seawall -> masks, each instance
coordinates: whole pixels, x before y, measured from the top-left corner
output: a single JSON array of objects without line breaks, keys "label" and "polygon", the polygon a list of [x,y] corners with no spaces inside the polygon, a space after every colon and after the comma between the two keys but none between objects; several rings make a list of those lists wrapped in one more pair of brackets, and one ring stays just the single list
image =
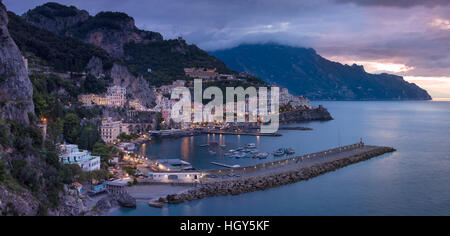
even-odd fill
[{"label": "seawall", "polygon": [[160,201],[175,204],[212,196],[232,195],[236,195],[255,191],[259,191],[274,187],[293,183],[310,179],[329,172],[360,162],[388,153],[396,151],[395,149],[390,147],[364,146],[360,152],[348,151],[349,155],[345,155],[338,158],[332,158],[328,160],[324,156],[324,160],[314,163],[314,162],[302,165],[291,164],[274,169],[263,171],[254,172],[250,174],[237,178],[222,179],[205,181],[198,187],[182,193],[169,195],[165,198],[160,199]]}]

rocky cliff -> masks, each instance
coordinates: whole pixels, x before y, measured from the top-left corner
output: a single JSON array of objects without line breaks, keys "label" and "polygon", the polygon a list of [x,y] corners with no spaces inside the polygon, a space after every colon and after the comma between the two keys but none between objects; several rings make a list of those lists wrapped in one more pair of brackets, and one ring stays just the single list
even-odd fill
[{"label": "rocky cliff", "polygon": [[[113,57],[105,50],[99,47],[71,37],[64,36],[61,30],[63,26],[70,27],[83,21],[84,12],[73,7],[65,7],[60,5],[46,4],[31,11],[24,15],[26,20],[9,11],[10,20],[9,29],[13,38],[17,43],[24,54],[29,55],[33,55],[33,64],[30,63],[31,69],[35,69],[35,64],[45,61],[45,66],[50,66],[52,71],[64,73],[68,71],[75,72],[80,72],[87,71],[98,78],[102,76],[106,75],[112,78],[111,82],[115,85],[126,87],[129,95],[133,98],[137,98],[146,105],[151,105],[154,101],[154,97],[153,92],[150,88],[148,81],[129,72],[128,67],[118,59]],[[60,12],[70,12],[72,11],[77,12],[66,16]],[[73,84],[78,84],[80,81],[76,78]],[[58,7],[59,11],[49,9]],[[39,28],[48,26],[50,28]]]},{"label": "rocky cliff", "polygon": [[90,61],[87,67],[87,71],[91,74],[96,76],[107,75],[113,79],[112,84],[127,88],[127,92],[132,98],[139,99],[142,103],[142,105],[153,106],[155,99],[155,95],[148,82],[141,76],[137,77],[131,73],[129,71],[127,67],[119,63],[113,63],[112,67],[106,70],[103,61],[99,58],[93,57]]},{"label": "rocky cliff", "polygon": [[233,73],[223,62],[194,45],[189,45],[182,39],[164,40],[160,33],[138,29],[133,18],[124,13],[116,12],[101,12],[94,16],[90,16],[86,19],[82,10],[54,3],[48,3],[29,11],[21,17],[26,21],[41,28],[52,31],[60,35],[69,36],[90,44],[95,45],[105,50],[113,56],[123,61],[123,63],[134,76],[141,76],[153,85],[169,84],[178,79],[186,79],[184,72],[184,68],[189,67],[196,67],[215,68],[221,73]]},{"label": "rocky cliff", "polygon": [[25,20],[32,23],[37,26],[48,30],[55,33],[59,33],[64,32],[68,28],[85,21],[89,19],[89,13],[84,10],[79,10],[73,6],[69,7],[63,6],[59,4],[55,3],[48,3],[44,5],[39,6],[32,11],[27,12],[24,16]]},{"label": "rocky cliff", "polygon": [[124,45],[131,43],[145,44],[154,41],[163,40],[162,36],[158,33],[149,31],[140,30],[135,26],[135,22],[133,18],[123,13],[115,12],[101,12],[94,16],[90,16],[87,11],[78,9],[73,6],[66,6],[55,3],[47,3],[27,12],[22,16],[25,20],[41,28],[60,34],[77,38],[102,48],[115,57],[121,58],[125,56],[124,49]]},{"label": "rocky cliff", "polygon": [[280,113],[280,122],[286,123],[293,122],[315,121],[324,121],[331,120],[333,119],[331,115],[328,111],[327,109],[320,105],[319,107],[310,109],[300,110],[288,111]]},{"label": "rocky cliff", "polygon": [[88,20],[67,29],[66,35],[81,39],[84,41],[102,48],[109,52],[111,55],[122,59],[125,55],[123,46],[129,43],[146,44],[153,41],[163,40],[162,36],[158,33],[147,31],[140,31],[135,25],[134,19],[123,13],[109,12],[101,12],[95,16],[88,19]]},{"label": "rocky cliff", "polygon": [[11,37],[7,28],[8,18],[6,10],[3,4],[0,1],[0,112],[1,118],[6,120],[8,119],[17,121],[25,124],[29,123],[28,113],[34,113],[34,106],[32,98],[33,94],[33,88],[28,76],[27,69],[23,58],[20,51]]},{"label": "rocky cliff", "polygon": [[33,87],[28,76],[26,65],[19,49],[12,38],[7,28],[8,18],[5,6],[0,2],[0,126],[0,215],[24,215],[28,216],[39,215],[80,215],[87,209],[77,193],[67,187],[63,188],[64,183],[55,146],[44,142],[41,130],[36,126],[35,119],[29,119],[34,116]]}]

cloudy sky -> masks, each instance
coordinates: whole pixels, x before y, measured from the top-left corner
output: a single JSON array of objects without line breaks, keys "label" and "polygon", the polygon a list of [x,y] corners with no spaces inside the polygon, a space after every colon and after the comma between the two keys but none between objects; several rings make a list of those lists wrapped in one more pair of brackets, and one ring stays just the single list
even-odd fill
[{"label": "cloudy sky", "polygon": [[[206,50],[211,50],[232,47],[241,43],[276,42],[294,46],[311,47],[326,58],[348,64],[356,63],[364,65],[367,71],[375,73],[387,72],[405,76],[407,80],[414,82],[427,89],[434,98],[443,97],[450,98],[450,0],[236,0],[65,0],[53,0],[62,4],[71,5],[87,10],[93,15],[101,11],[123,11],[134,17],[138,27],[162,33],[167,38],[174,38],[180,36]],[[43,0],[2,0],[8,9],[21,15],[29,9],[47,2]]]}]

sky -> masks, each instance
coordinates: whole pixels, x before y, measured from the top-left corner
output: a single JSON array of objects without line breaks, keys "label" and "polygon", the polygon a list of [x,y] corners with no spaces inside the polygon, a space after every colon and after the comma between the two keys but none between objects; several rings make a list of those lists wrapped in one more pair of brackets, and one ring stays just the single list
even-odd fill
[{"label": "sky", "polygon": [[[159,32],[166,38],[174,38],[181,36],[191,43],[197,44],[201,48],[209,51],[233,47],[243,43],[256,43],[273,42],[295,46],[314,48],[318,53],[328,59],[346,64],[363,64],[367,72],[380,73],[386,72],[403,76],[407,80],[427,89],[434,98],[450,98],[450,0],[235,0],[62,0],[52,1],[86,10],[94,15],[101,11],[122,11],[134,17],[137,26],[142,29]],[[47,2],[43,0],[2,0],[8,9],[19,14]]]}]

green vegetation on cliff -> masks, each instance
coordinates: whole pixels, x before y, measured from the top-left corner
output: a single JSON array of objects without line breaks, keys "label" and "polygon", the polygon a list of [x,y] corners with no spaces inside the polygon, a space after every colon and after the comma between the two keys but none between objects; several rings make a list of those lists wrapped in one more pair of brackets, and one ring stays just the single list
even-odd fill
[{"label": "green vegetation on cliff", "polygon": [[[194,45],[189,45],[183,40],[164,40],[162,41],[156,41],[145,44],[138,44],[132,43],[126,44],[124,48],[126,57],[125,61],[131,72],[142,75],[149,80],[152,85],[170,84],[173,80],[182,79],[186,79],[184,71],[184,68],[195,67],[216,68],[219,73],[224,73],[228,74],[233,73],[224,63]],[[151,73],[147,72],[150,67]]]},{"label": "green vegetation on cliff", "polygon": [[97,57],[102,59],[105,65],[107,65],[114,60],[106,51],[93,45],[84,43],[74,38],[61,36],[55,34],[44,29],[39,28],[28,23],[12,12],[8,12],[9,21],[8,28],[13,39],[23,53],[30,53],[43,60],[45,64],[52,67],[57,71],[66,72],[64,71],[80,72],[84,71],[88,63],[92,57]]}]

